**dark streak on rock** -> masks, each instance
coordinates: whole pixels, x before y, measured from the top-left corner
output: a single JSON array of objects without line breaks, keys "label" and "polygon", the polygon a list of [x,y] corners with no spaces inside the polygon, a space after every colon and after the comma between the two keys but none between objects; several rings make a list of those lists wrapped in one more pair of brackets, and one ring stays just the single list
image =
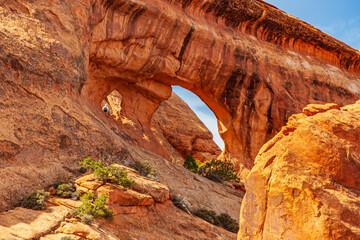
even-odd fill
[{"label": "dark streak on rock", "polygon": [[183,42],[182,47],[179,54],[178,59],[180,63],[180,67],[179,68],[175,73],[175,74],[179,74],[178,73],[181,69],[182,65],[182,61],[183,55],[184,54],[186,49],[193,34],[195,30],[195,27],[192,25],[190,30],[186,36]]},{"label": "dark streak on rock", "polygon": [[240,94],[241,96],[240,90],[246,76],[246,75],[245,71],[241,68],[239,67],[233,71],[230,77],[226,82],[226,85],[221,97],[226,104],[232,117],[233,116],[237,113],[237,106],[239,105],[240,99]]},{"label": "dark streak on rock", "polygon": [[272,108],[274,97],[274,92],[269,84],[266,84],[268,91],[269,89],[271,99],[270,102],[267,112],[267,120],[268,118],[267,126],[266,139],[269,139],[274,135],[272,134],[274,127],[272,113]]}]

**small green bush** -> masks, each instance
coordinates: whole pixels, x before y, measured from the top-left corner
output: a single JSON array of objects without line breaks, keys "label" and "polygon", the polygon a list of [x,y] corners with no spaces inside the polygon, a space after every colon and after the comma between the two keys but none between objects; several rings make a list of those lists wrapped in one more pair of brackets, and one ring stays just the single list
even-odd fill
[{"label": "small green bush", "polygon": [[191,205],[187,200],[187,199],[177,194],[174,194],[173,197],[172,201],[174,205],[184,211],[190,212],[191,206]]},{"label": "small green bush", "polygon": [[218,214],[217,219],[218,221],[223,228],[231,232],[237,233],[239,230],[239,224],[226,213],[223,213],[219,215]]},{"label": "small green bush", "polygon": [[185,161],[183,165],[183,166],[189,170],[194,173],[198,173],[199,167],[200,167],[202,163],[198,160],[193,158],[193,157],[190,153],[185,160]]},{"label": "small green bush", "polygon": [[127,172],[112,166],[106,166],[101,163],[103,162],[95,161],[94,161],[89,158],[86,158],[79,162],[80,165],[84,167],[89,171],[94,172],[94,174],[98,179],[99,180],[105,182],[103,183],[109,182],[129,188],[131,188],[135,183],[134,179],[127,178],[128,174]]},{"label": "small green bush", "polygon": [[201,208],[192,212],[192,214],[203,219],[204,220],[214,225],[219,226],[219,223],[217,219],[216,214],[214,211],[210,211],[206,209],[202,208]]},{"label": "small green bush", "polygon": [[51,194],[48,192],[43,191],[45,190],[37,190],[23,200],[21,204],[22,207],[37,210],[42,210],[46,209],[46,198]]},{"label": "small green bush", "polygon": [[93,218],[102,217],[106,217],[104,218],[110,219],[112,218],[114,214],[112,210],[107,209],[106,200],[109,196],[102,194],[98,197],[91,191],[86,194],[85,194],[79,199],[82,201],[82,205],[72,214],[79,216],[84,223],[91,224]]},{"label": "small green bush", "polygon": [[135,161],[135,163],[131,166],[136,170],[141,174],[141,175],[152,179],[156,179],[158,174],[157,171],[154,166],[149,163],[149,161],[145,160],[141,161]]},{"label": "small green bush", "polygon": [[235,169],[232,163],[228,161],[215,160],[211,160],[211,161],[204,163],[199,169],[198,173],[203,176],[213,181],[219,182],[233,180],[239,182],[240,179],[237,176],[236,170]]},{"label": "small green bush", "polygon": [[222,227],[227,230],[234,233],[237,233],[239,229],[239,224],[226,213],[221,213],[223,214],[217,215],[214,211],[210,211],[206,209],[202,208],[201,208],[192,212],[193,215],[197,216],[210,223],[214,225]]},{"label": "small green bush", "polygon": [[80,195],[80,193],[76,191],[76,190],[73,184],[69,183],[64,183],[59,185],[58,185],[55,191],[55,195],[56,195],[63,198],[70,198],[75,200],[79,199]]},{"label": "small green bush", "polygon": [[89,214],[85,214],[80,217],[80,218],[83,223],[91,225],[89,224],[92,224],[93,220],[93,216]]}]

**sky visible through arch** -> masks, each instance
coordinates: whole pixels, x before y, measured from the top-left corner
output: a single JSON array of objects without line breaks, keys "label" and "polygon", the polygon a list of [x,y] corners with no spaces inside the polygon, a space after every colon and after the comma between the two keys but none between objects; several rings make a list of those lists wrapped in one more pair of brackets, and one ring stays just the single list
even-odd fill
[{"label": "sky visible through arch", "polygon": [[[360,0],[287,0],[264,0],[267,2],[275,6],[281,10],[298,18],[314,26],[358,50],[360,49]],[[174,92],[182,98],[196,114],[200,118],[213,134],[215,143],[216,142],[222,150],[223,148],[224,144],[218,133],[216,117],[208,107],[194,94],[180,87],[174,86],[173,87]]]}]

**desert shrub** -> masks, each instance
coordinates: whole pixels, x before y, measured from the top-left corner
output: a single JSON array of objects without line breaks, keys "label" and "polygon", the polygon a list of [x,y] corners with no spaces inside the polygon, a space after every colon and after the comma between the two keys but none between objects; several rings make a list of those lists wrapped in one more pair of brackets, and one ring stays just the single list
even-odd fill
[{"label": "desert shrub", "polygon": [[141,174],[141,175],[152,179],[156,179],[158,174],[157,171],[154,166],[149,163],[149,161],[145,160],[141,161],[135,161],[135,163],[131,166],[136,170]]},{"label": "desert shrub", "polygon": [[203,208],[201,208],[192,212],[192,214],[203,219],[204,220],[214,225],[219,226],[219,223],[216,217],[216,213],[213,211],[208,210]]},{"label": "desert shrub", "polygon": [[128,173],[127,172],[115,167],[111,166],[106,166],[101,163],[103,162],[98,161],[94,161],[89,158],[86,158],[81,161],[78,163],[89,171],[93,172],[96,177],[100,180],[104,182],[104,183],[109,182],[130,188],[135,184],[134,180],[127,177]]},{"label": "desert shrub", "polygon": [[237,233],[239,229],[239,224],[226,213],[222,213],[216,217],[221,226],[225,229],[231,232]]},{"label": "desert shrub", "polygon": [[199,169],[198,173],[203,176],[213,181],[219,182],[232,180],[239,181],[239,179],[236,174],[236,171],[232,163],[228,161],[215,160],[211,160],[211,161],[204,163]]},{"label": "desert shrub", "polygon": [[70,198],[74,200],[78,200],[79,199],[81,195],[80,192],[76,191],[76,189],[72,183],[64,183],[62,184],[61,184],[56,187],[55,194],[56,195],[63,198]]},{"label": "desert shrub", "polygon": [[192,212],[193,215],[197,216],[210,223],[214,225],[222,227],[227,230],[231,232],[237,233],[239,229],[239,224],[226,213],[221,213],[223,214],[218,215],[213,211],[208,210],[203,208],[201,208]]},{"label": "desert shrub", "polygon": [[55,188],[56,190],[58,186],[63,184],[67,184],[69,182],[61,178],[59,178],[55,181],[57,182],[55,182],[51,185],[49,185]]},{"label": "desert shrub", "polygon": [[184,164],[182,165],[189,170],[194,173],[198,173],[199,168],[202,163],[198,160],[193,158],[193,157],[190,153],[185,160]]},{"label": "desert shrub", "polygon": [[185,211],[189,212],[191,208],[191,204],[187,201],[187,199],[177,194],[174,194],[173,197],[172,201],[174,205],[184,211]]},{"label": "desert shrub", "polygon": [[36,210],[42,210],[46,209],[46,198],[51,194],[48,192],[43,191],[45,190],[37,190],[24,199],[21,203],[21,205],[22,207]]},{"label": "desert shrub", "polygon": [[91,225],[89,224],[92,224],[93,220],[93,216],[89,214],[85,214],[80,217],[80,218],[83,223]]},{"label": "desert shrub", "polygon": [[102,194],[98,197],[91,191],[86,194],[83,195],[80,199],[82,202],[82,204],[73,214],[81,218],[81,219],[84,223],[91,224],[93,218],[102,217],[106,217],[104,218],[110,219],[112,218],[114,214],[112,210],[107,209],[106,200],[109,196]]}]

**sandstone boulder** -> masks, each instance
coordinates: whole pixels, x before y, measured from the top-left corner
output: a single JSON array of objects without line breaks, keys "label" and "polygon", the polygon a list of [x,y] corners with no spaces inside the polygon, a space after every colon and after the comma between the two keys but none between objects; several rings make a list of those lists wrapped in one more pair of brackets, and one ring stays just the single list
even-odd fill
[{"label": "sandstone boulder", "polygon": [[246,179],[246,194],[241,208],[240,229],[237,239],[291,239],[295,240],[299,239],[360,239],[360,100],[358,103],[340,108],[335,104],[320,106],[310,105],[304,109],[305,114],[297,114],[290,118],[286,127],[262,147],[255,161],[255,165]]},{"label": "sandstone boulder", "polygon": [[104,194],[108,196],[109,196],[109,198],[107,202],[110,206],[114,204],[124,206],[143,206],[152,205],[154,204],[154,200],[151,196],[139,193],[135,191],[118,186],[106,184],[106,185],[99,187],[96,191],[99,195]]},{"label": "sandstone boulder", "polygon": [[155,181],[146,177],[142,176],[136,171],[133,169],[123,166],[124,165],[113,164],[113,166],[117,167],[123,170],[128,172],[128,177],[133,179],[135,181],[135,185],[131,188],[134,190],[138,192],[143,194],[150,195],[155,201],[156,202],[163,202],[167,200],[171,200],[172,199],[172,195],[168,187],[161,183]]}]

